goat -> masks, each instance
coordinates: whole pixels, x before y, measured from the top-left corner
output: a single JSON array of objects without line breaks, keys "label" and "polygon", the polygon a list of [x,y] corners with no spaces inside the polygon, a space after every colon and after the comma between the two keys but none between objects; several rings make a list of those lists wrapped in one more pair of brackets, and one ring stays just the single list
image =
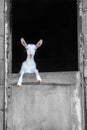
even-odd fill
[{"label": "goat", "polygon": [[36,75],[36,79],[38,82],[39,83],[43,82],[42,81],[41,77],[40,76],[37,67],[36,69],[36,64],[34,60],[34,56],[37,49],[38,48],[42,45],[43,41],[42,39],[38,41],[36,45],[32,44],[27,44],[25,40],[23,39],[25,38],[21,38],[21,40],[20,40],[22,45],[23,45],[26,50],[27,54],[27,58],[26,59],[22,64],[20,72],[20,76],[17,83],[17,86],[21,86],[22,84],[23,77],[24,73],[35,73]]}]

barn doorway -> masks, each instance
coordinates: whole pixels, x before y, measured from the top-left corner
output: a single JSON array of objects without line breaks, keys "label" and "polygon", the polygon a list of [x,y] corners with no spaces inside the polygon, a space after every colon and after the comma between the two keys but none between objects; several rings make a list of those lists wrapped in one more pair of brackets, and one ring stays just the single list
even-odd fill
[{"label": "barn doorway", "polygon": [[[24,49],[20,43],[20,38],[23,37],[28,43],[32,43],[36,44],[36,43],[41,37],[44,42],[43,46],[37,51],[35,59],[37,63],[37,67],[39,68],[40,72],[46,72],[44,73],[40,73],[43,80],[42,84],[37,84],[35,80],[31,74],[29,78],[28,75],[25,76],[23,82],[23,87],[17,88],[17,81],[20,75],[16,74],[7,74],[7,70],[5,78],[6,80],[5,86],[6,102],[7,106],[6,111],[6,122],[7,122],[6,126],[7,130],[10,129],[27,129],[25,130],[32,129],[44,130],[47,129],[54,129],[69,130],[74,128],[78,129],[82,129],[83,121],[82,116],[80,112],[83,111],[82,97],[83,93],[82,88],[82,84],[80,78],[80,71],[77,72],[78,68],[78,55],[77,32],[77,5],[75,0],[69,1],[71,0],[56,0],[52,1],[42,0],[37,2],[33,0],[16,0],[12,2],[12,59],[12,72],[15,73],[19,72],[21,64],[26,57],[26,53]],[[62,73],[57,71],[75,71],[73,72],[64,72]],[[6,66],[8,61],[6,58]],[[6,55],[8,52],[6,50]],[[38,121],[37,119],[38,116]]]},{"label": "barn doorway", "polygon": [[20,69],[21,65],[21,64],[26,58],[26,54],[25,50],[20,43],[20,38],[23,37],[28,43],[32,43],[36,44],[41,37],[44,40],[43,45],[40,49],[39,48],[35,56],[35,60],[39,69],[40,72],[47,72],[66,71],[77,71],[78,69],[78,53],[77,34],[77,1],[75,0],[50,0],[52,1],[46,0],[36,0],[38,1],[32,0],[16,0],[12,2],[12,72],[14,73],[18,73]]}]

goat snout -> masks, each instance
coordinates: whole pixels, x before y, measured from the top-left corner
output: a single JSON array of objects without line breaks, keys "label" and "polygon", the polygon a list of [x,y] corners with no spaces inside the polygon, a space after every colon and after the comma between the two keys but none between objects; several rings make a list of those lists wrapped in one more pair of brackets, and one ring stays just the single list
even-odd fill
[{"label": "goat snout", "polygon": [[29,57],[32,58],[33,56],[33,54],[29,54]]}]

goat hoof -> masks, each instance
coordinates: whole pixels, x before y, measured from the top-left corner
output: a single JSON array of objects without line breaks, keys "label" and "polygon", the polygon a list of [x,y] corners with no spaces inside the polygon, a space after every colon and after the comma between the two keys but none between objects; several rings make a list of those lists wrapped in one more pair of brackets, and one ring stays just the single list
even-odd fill
[{"label": "goat hoof", "polygon": [[36,81],[40,84],[41,82],[42,84],[42,80],[41,80]]},{"label": "goat hoof", "polygon": [[21,87],[22,86],[17,84],[17,87]]}]

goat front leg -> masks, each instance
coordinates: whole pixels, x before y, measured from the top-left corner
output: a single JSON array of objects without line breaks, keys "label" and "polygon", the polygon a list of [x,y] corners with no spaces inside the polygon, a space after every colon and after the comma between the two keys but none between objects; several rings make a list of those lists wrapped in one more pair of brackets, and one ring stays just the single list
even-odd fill
[{"label": "goat front leg", "polygon": [[19,86],[19,88],[22,84],[23,76],[24,74],[24,70],[20,75],[19,80],[18,78],[17,86]]},{"label": "goat front leg", "polygon": [[40,82],[41,84],[42,80],[39,73],[37,69],[36,69],[35,73],[36,75],[36,79],[39,84]]}]

